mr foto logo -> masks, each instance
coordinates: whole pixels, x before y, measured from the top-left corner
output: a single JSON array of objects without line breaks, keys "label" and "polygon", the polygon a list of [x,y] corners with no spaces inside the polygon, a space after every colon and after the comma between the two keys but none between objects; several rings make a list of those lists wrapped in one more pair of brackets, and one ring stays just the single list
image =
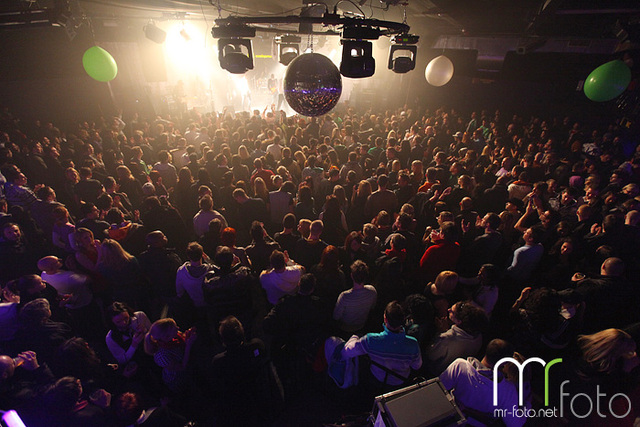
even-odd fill
[{"label": "mr foto logo", "polygon": [[[544,403],[545,407],[549,407],[549,371],[552,366],[562,362],[562,358],[556,358],[547,363],[543,359],[536,357],[530,358],[522,363],[511,357],[507,357],[499,360],[494,367],[493,378],[493,405],[498,407],[498,384],[499,370],[500,366],[506,363],[510,363],[516,366],[519,372],[518,383],[518,404],[521,408],[524,404],[523,392],[524,388],[523,376],[525,367],[532,362],[538,363],[545,368],[545,394]],[[574,417],[581,418],[586,418],[590,416],[593,410],[594,406],[592,397],[585,393],[576,393],[570,400],[569,408]],[[631,412],[631,402],[628,396],[623,393],[615,393],[609,400],[608,405],[609,413],[617,418],[624,418]],[[627,411],[623,414],[616,414],[613,410],[612,405],[616,397],[622,397],[627,401],[628,407]],[[564,392],[564,388],[570,381],[565,379],[560,386],[560,401],[559,416],[564,417],[564,406],[565,398],[571,395]],[[596,411],[599,417],[606,418],[605,414],[601,413],[601,397],[606,397],[606,394],[600,392],[600,386],[596,385]],[[577,399],[586,399],[587,405],[589,409],[586,413],[580,414],[575,411],[574,406]],[[516,411],[516,407],[512,412],[518,416],[529,416],[527,410]],[[558,415],[554,412],[554,416]],[[538,413],[532,410],[533,413]],[[539,413],[544,414],[544,411]]]}]

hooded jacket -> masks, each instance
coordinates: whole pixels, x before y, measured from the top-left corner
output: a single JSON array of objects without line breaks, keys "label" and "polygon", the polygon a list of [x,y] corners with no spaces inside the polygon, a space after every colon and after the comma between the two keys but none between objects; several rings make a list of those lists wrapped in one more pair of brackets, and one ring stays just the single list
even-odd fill
[{"label": "hooded jacket", "polygon": [[204,298],[203,289],[203,285],[206,273],[212,268],[209,264],[191,265],[191,262],[187,262],[178,269],[176,279],[176,293],[178,297],[182,297],[186,291],[195,307],[205,307],[207,304]]}]

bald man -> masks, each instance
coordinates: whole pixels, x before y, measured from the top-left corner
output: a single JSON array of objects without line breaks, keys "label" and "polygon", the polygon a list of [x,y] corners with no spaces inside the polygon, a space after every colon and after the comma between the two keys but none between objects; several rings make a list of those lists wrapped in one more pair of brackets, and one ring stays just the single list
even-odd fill
[{"label": "bald man", "polygon": [[638,321],[637,309],[638,299],[638,292],[629,281],[624,278],[625,264],[620,258],[611,257],[605,260],[601,266],[600,277],[582,279],[577,283],[576,290],[584,298],[586,306],[584,317],[584,333],[590,333],[609,328],[621,328]]},{"label": "bald man", "polygon": [[39,365],[37,358],[36,353],[32,351],[24,351],[14,358],[4,355],[0,356],[0,401],[5,409],[16,409],[21,415],[33,412],[35,408],[30,406],[37,402],[36,395],[37,391],[54,380],[54,376],[46,364]]}]

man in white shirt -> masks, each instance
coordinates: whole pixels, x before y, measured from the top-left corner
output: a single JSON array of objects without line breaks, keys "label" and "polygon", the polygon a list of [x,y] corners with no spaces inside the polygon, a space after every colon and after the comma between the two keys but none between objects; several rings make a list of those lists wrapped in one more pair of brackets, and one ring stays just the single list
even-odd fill
[{"label": "man in white shirt", "polygon": [[222,229],[227,228],[227,222],[224,216],[217,211],[213,209],[213,200],[211,196],[205,194],[199,201],[200,210],[193,218],[194,231],[198,237],[202,237],[209,229],[209,223],[214,219],[219,219],[222,223]]},{"label": "man in white shirt", "polygon": [[179,268],[176,275],[176,293],[178,298],[182,297],[186,292],[201,316],[204,315],[204,309],[207,305],[203,292],[203,285],[206,273],[211,269],[211,265],[204,262],[204,252],[202,246],[196,242],[190,242],[187,248],[186,254],[188,261]]},{"label": "man in white shirt", "polygon": [[276,161],[280,161],[282,157],[282,147],[280,144],[280,136],[276,135],[274,135],[273,139],[273,143],[267,146],[266,151],[267,153],[271,153]]},{"label": "man in white shirt", "polygon": [[296,295],[301,276],[304,271],[303,267],[289,259],[288,253],[275,250],[270,257],[270,261],[271,269],[263,271],[260,276],[260,282],[266,293],[270,304],[275,305],[283,295]]},{"label": "man in white shirt", "polygon": [[346,332],[354,332],[360,330],[365,326],[369,313],[376,304],[377,296],[377,291],[373,286],[365,284],[369,273],[367,265],[363,261],[357,260],[351,266],[351,275],[353,282],[353,288],[342,292],[339,296],[336,303],[333,314],[334,320],[338,321],[340,328]]}]

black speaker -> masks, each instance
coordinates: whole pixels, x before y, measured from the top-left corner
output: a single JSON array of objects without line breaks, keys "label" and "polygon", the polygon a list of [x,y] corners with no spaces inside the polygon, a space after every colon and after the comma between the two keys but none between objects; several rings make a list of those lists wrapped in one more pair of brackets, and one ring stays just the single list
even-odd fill
[{"label": "black speaker", "polygon": [[465,424],[467,420],[454,401],[453,395],[446,390],[438,378],[435,378],[376,397],[371,415],[374,427],[419,427],[436,426],[440,427],[457,426]]}]

